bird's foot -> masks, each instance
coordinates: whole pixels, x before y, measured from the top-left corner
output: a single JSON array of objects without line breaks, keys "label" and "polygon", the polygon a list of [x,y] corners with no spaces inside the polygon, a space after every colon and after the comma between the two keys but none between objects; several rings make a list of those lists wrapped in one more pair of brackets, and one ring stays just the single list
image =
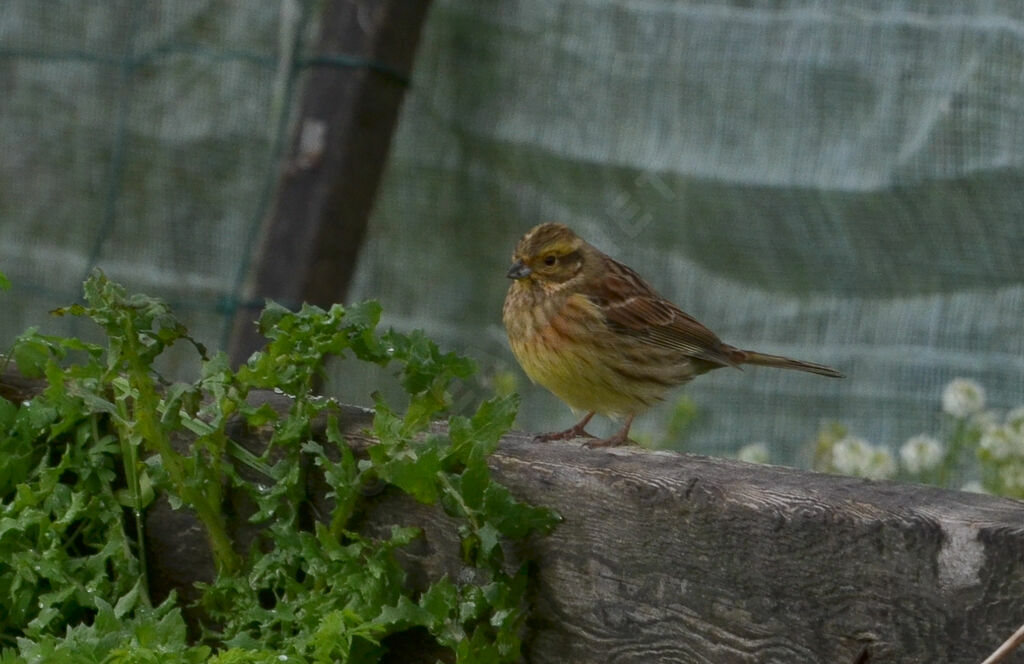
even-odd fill
[{"label": "bird's foot", "polygon": [[597,439],[589,440],[582,445],[591,449],[609,447],[619,447],[629,445],[639,445],[636,442],[624,435],[616,434],[604,439]]},{"label": "bird's foot", "polygon": [[631,413],[627,418],[623,427],[615,434],[605,439],[599,439],[588,441],[583,445],[588,448],[611,447],[619,447],[632,444],[636,445],[635,441],[629,439],[628,434],[634,417]]},{"label": "bird's foot", "polygon": [[569,440],[577,438],[594,438],[594,436],[585,431],[585,427],[593,416],[595,412],[591,412],[584,416],[577,424],[563,431],[535,435],[535,440],[539,442],[547,442],[561,440]]},{"label": "bird's foot", "polygon": [[570,440],[578,438],[583,438],[594,439],[593,435],[588,433],[582,426],[576,425],[562,431],[536,435],[535,440],[539,442],[547,442],[565,440]]}]

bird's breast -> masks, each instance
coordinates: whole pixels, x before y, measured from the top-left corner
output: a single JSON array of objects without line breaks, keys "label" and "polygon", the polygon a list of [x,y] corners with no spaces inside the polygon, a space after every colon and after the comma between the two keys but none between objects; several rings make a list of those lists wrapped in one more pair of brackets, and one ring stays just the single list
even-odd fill
[{"label": "bird's breast", "polygon": [[503,315],[512,351],[530,379],[544,386],[575,409],[610,414],[622,414],[639,412],[660,400],[669,387],[686,381],[696,373],[689,359],[678,357],[678,352],[650,346],[636,338],[618,333],[610,327],[600,305],[581,293],[560,294],[517,282],[512,285],[506,298]]},{"label": "bird's breast", "polygon": [[514,351],[519,355],[516,345],[541,342],[545,348],[556,351],[584,340],[583,333],[598,323],[598,319],[603,319],[597,307],[584,296],[564,294],[518,281],[512,284],[507,295],[503,310],[503,320]]}]

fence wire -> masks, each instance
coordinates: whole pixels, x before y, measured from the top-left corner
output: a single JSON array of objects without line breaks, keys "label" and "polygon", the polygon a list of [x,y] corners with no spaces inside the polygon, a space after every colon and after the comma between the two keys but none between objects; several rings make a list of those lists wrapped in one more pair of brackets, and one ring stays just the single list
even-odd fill
[{"label": "fence wire", "polygon": [[[809,442],[823,421],[839,420],[875,442],[897,444],[913,434],[943,426],[938,406],[942,387],[956,375],[977,378],[987,389],[990,407],[1008,409],[1024,401],[1024,344],[1019,330],[1024,301],[1024,113],[1024,6],[1013,2],[939,3],[923,0],[717,0],[697,3],[566,0],[434,1],[350,298],[379,298],[395,327],[423,327],[444,345],[477,356],[494,380],[517,374],[525,399],[520,426],[541,429],[567,425],[572,417],[554,398],[524,383],[508,352],[499,320],[506,262],[516,238],[534,223],[554,219],[570,224],[595,245],[639,269],[655,286],[733,344],[836,365],[849,375],[844,382],[763,370],[712,373],[686,388],[701,413],[687,440],[693,449],[717,452],[764,440],[784,462],[807,456]],[[30,325],[67,333],[46,311],[78,298],[81,279],[96,266],[130,287],[169,299],[204,343],[224,346],[261,221],[266,213],[305,72],[311,66],[380,67],[345,56],[312,54],[321,6],[317,2],[225,3],[212,0],[55,3],[4,0],[0,10],[0,265],[15,287],[3,296],[2,343]],[[364,403],[377,378],[341,368],[333,384],[344,397]],[[638,430],[662,428],[672,404],[638,422]]]}]

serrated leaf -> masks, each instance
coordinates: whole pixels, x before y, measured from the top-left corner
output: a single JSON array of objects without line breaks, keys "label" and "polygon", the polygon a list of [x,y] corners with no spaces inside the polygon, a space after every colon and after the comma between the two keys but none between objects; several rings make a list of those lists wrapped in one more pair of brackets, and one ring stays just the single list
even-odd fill
[{"label": "serrated leaf", "polygon": [[83,305],[75,303],[69,306],[56,308],[48,312],[52,315],[60,317],[65,315],[82,316],[88,315],[88,310]]},{"label": "serrated leaf", "polygon": [[48,344],[36,336],[34,328],[30,328],[28,332],[17,339],[11,354],[20,372],[27,377],[34,378],[42,378],[47,364],[51,356],[51,350]]},{"label": "serrated leaf", "polygon": [[490,483],[490,472],[485,460],[479,459],[470,463],[459,476],[458,487],[464,502],[472,509],[477,510],[482,507],[483,503],[484,492]]},{"label": "serrated leaf", "polygon": [[3,432],[13,426],[19,409],[18,406],[0,396],[0,432]]},{"label": "serrated leaf", "polygon": [[375,328],[379,323],[382,311],[382,307],[378,301],[372,300],[368,300],[363,302],[352,305],[343,310],[344,316],[344,323],[348,326],[360,328]]},{"label": "serrated leaf", "polygon": [[484,402],[471,418],[456,416],[449,419],[449,434],[452,441],[452,449],[451,454],[461,462],[465,463],[488,456],[495,450],[502,436],[511,428],[517,413],[519,401],[518,394],[504,397],[497,397]]},{"label": "serrated leaf", "polygon": [[479,542],[480,552],[484,559],[495,563],[500,562],[502,552],[500,548],[500,533],[493,524],[486,522],[477,532]]},{"label": "serrated leaf", "polygon": [[206,436],[214,433],[218,430],[208,423],[197,417],[190,416],[184,411],[180,411],[179,414],[181,426],[199,436]]},{"label": "serrated leaf", "polygon": [[389,545],[396,546],[403,546],[408,544],[422,535],[421,528],[408,526],[404,527],[393,525],[390,533]]},{"label": "serrated leaf", "polygon": [[472,417],[473,434],[479,444],[483,445],[487,454],[493,451],[501,437],[512,427],[518,411],[519,401],[518,395],[513,394],[502,397],[496,397],[483,402]]},{"label": "serrated leaf", "polygon": [[279,419],[279,415],[269,403],[265,403],[257,408],[252,408],[243,403],[241,410],[246,419],[246,423],[251,427],[260,427]]},{"label": "serrated leaf", "polygon": [[118,599],[113,609],[114,616],[119,619],[123,619],[126,615],[134,609],[138,601],[141,589],[141,578],[127,593]]},{"label": "serrated leaf", "polygon": [[430,626],[434,621],[433,615],[426,609],[420,605],[415,604],[404,595],[399,597],[398,602],[394,605],[383,606],[378,616],[373,621],[375,625],[384,626],[396,631],[405,629],[415,625]]},{"label": "serrated leaf", "polygon": [[285,317],[293,315],[291,311],[274,301],[268,300],[261,314],[257,324],[260,332],[266,336],[270,336],[268,333],[278,326]]},{"label": "serrated leaf", "polygon": [[410,449],[383,462],[377,470],[380,478],[400,488],[423,504],[435,504],[439,495],[436,477],[442,468],[437,448],[428,448],[414,452]]},{"label": "serrated leaf", "polygon": [[548,533],[562,519],[558,514],[546,508],[534,506],[516,501],[505,486],[492,482],[485,490],[483,510],[504,536],[515,539],[525,538],[532,532]]},{"label": "serrated leaf", "polygon": [[118,415],[118,410],[114,403],[101,397],[94,392],[87,390],[73,389],[69,392],[81,399],[91,413],[107,413],[113,415]]}]

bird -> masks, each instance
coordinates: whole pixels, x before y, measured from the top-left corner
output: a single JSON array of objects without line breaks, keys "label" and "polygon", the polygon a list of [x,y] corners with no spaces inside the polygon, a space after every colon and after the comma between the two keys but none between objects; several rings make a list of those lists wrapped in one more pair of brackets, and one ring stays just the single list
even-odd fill
[{"label": "bird", "polygon": [[[669,390],[713,369],[751,365],[797,370],[837,378],[844,374],[829,366],[734,347],[721,341],[711,330],[664,297],[631,268],[600,251],[561,223],[543,223],[526,232],[515,247],[506,276],[512,280],[504,302],[502,316],[512,352],[527,375],[583,416],[575,425],[563,431],[538,435],[542,441],[588,438],[587,447],[618,446],[632,443],[628,436],[634,417],[663,399]],[[598,440],[584,430],[595,414],[625,419],[622,428],[608,438]]]}]

